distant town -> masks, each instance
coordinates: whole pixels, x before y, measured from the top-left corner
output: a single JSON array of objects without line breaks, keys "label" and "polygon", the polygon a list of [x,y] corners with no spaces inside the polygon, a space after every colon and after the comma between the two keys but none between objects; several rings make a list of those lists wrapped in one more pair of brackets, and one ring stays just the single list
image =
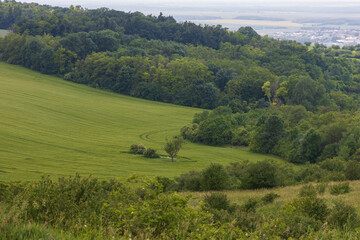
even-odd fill
[{"label": "distant town", "polygon": [[314,29],[316,28],[305,29],[305,28],[298,31],[290,32],[278,32],[267,34],[270,37],[276,38],[280,39],[293,40],[304,43],[306,42],[317,43],[323,44],[327,46],[337,45],[342,46],[356,45],[360,44],[360,29],[342,29],[339,27],[322,27]]}]

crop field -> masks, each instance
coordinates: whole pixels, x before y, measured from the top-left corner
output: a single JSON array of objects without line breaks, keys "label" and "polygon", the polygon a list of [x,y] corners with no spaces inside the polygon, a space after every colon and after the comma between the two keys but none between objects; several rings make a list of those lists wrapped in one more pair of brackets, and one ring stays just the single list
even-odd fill
[{"label": "crop field", "polygon": [[151,176],[163,176],[172,177],[191,170],[200,170],[206,167],[211,163],[226,163],[245,160],[255,161],[271,158],[283,162],[278,158],[249,152],[245,149],[226,147],[212,147],[198,144],[186,143],[181,150],[175,162],[171,162],[169,158],[150,159],[128,153],[130,145],[134,143],[142,143],[146,146],[156,149],[160,154],[166,155],[162,148],[166,140],[178,134],[181,127],[190,122],[194,114],[203,110],[133,98],[65,81],[58,78],[42,74],[20,67],[0,62],[0,180],[26,180],[37,179],[42,175],[50,175],[55,177],[73,175],[77,173],[84,175],[90,174],[103,179],[127,177],[133,173]]}]

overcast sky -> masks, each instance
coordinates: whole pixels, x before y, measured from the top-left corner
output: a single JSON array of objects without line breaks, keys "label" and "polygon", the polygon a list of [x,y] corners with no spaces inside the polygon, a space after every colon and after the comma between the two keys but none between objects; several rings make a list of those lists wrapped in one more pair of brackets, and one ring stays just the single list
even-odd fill
[{"label": "overcast sky", "polygon": [[219,6],[223,5],[234,4],[237,6],[241,5],[254,6],[260,5],[275,6],[289,6],[296,5],[305,6],[309,4],[314,5],[322,5],[327,6],[331,5],[342,6],[352,4],[360,5],[360,0],[165,0],[141,0],[104,0],[100,1],[96,0],[23,0],[20,2],[36,2],[41,4],[45,4],[61,6],[80,5],[84,7],[91,8],[102,6],[111,8],[115,8],[123,6],[134,5],[139,5],[139,7],[149,6],[156,7],[154,4],[159,7],[164,6],[201,6],[206,7],[210,5],[215,6],[213,5]]}]

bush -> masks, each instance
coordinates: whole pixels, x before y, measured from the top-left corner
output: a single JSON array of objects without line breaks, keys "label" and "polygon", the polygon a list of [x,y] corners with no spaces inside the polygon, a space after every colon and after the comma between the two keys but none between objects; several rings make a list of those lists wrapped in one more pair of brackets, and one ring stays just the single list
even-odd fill
[{"label": "bush", "polygon": [[130,147],[130,152],[136,154],[144,154],[145,150],[146,152],[146,147],[144,145],[140,144],[132,144]]},{"label": "bush", "polygon": [[322,169],[317,165],[311,164],[307,164],[307,165],[305,168],[301,169],[299,174],[297,178],[298,181],[309,182],[313,182],[318,181],[323,178],[327,175],[327,171],[323,169]]},{"label": "bush", "polygon": [[345,165],[344,161],[341,160],[337,158],[329,158],[327,159],[326,159],[319,164],[321,168],[329,171],[333,171],[340,172],[344,170],[345,169]]},{"label": "bush", "polygon": [[280,195],[273,193],[269,193],[267,194],[263,197],[261,199],[263,202],[267,204],[268,203],[273,203],[275,199],[280,197]]},{"label": "bush", "polygon": [[241,177],[242,183],[242,187],[246,189],[272,188],[277,186],[277,167],[272,161],[268,160],[263,160],[265,161],[260,161],[256,163],[249,164],[249,165],[246,172],[242,178]]},{"label": "bush", "polygon": [[343,181],[347,180],[344,173],[342,172],[330,172],[321,179],[324,181],[328,181],[326,182],[335,181]]},{"label": "bush", "polygon": [[210,209],[224,210],[228,210],[230,207],[230,202],[226,194],[222,193],[213,193],[209,195],[206,195],[204,198],[204,207]]},{"label": "bush", "polygon": [[218,164],[212,164],[202,172],[201,187],[201,189],[205,191],[214,190],[224,190],[228,188],[229,184],[229,176],[222,165]]},{"label": "bush", "polygon": [[305,235],[311,232],[319,230],[322,224],[322,222],[313,218],[306,213],[296,207],[298,204],[293,201],[286,204],[281,208],[280,212],[280,216],[274,221],[273,225],[269,227],[271,232],[276,231],[279,236],[283,239],[300,239],[300,237]]},{"label": "bush", "polygon": [[348,180],[359,180],[360,178],[360,163],[355,161],[349,161],[348,165],[345,171],[345,175]]},{"label": "bush", "polygon": [[175,177],[175,181],[177,182],[179,190],[199,191],[201,191],[201,186],[202,176],[201,172],[194,171],[190,171],[189,173],[182,174],[178,177]]},{"label": "bush", "polygon": [[157,158],[161,157],[155,152],[157,151],[151,148],[149,148],[145,150],[143,154],[146,158]]},{"label": "bush", "polygon": [[[84,224],[94,227],[99,224],[99,217],[104,201],[111,192],[107,190],[107,184],[101,183],[96,178],[81,178],[78,174],[75,177],[61,178],[56,182],[47,177],[43,177],[40,181],[33,183],[29,183],[23,191],[13,198],[9,200],[9,206],[16,210],[16,215],[21,219],[25,221],[49,224],[53,226],[57,226],[65,230],[69,229],[76,231],[83,228]],[[109,188],[112,189],[115,183]]]},{"label": "bush", "polygon": [[249,198],[240,208],[242,211],[249,212],[255,212],[256,210],[257,205],[258,207],[259,201],[257,199],[253,198]]},{"label": "bush", "polygon": [[235,225],[245,232],[252,232],[256,230],[258,226],[262,224],[262,217],[258,213],[250,211],[244,211],[238,210],[235,216]]},{"label": "bush", "polygon": [[358,226],[359,226],[359,220],[356,209],[354,207],[346,205],[344,202],[340,201],[339,202],[335,202],[335,206],[331,209],[331,212],[328,218],[328,221],[330,225],[334,227],[338,227],[343,229],[346,227],[352,229]]},{"label": "bush", "polygon": [[320,194],[324,194],[326,190],[326,189],[328,186],[328,184],[326,183],[319,183],[321,184],[317,184],[316,188],[318,193]]},{"label": "bush", "polygon": [[317,193],[317,188],[316,190],[315,186],[311,185],[304,185],[300,190],[299,196],[302,197],[316,197]]},{"label": "bush", "polygon": [[338,195],[342,194],[349,193],[351,189],[349,183],[347,182],[344,183],[336,184],[330,186],[329,189],[330,194],[334,195]]},{"label": "bush", "polygon": [[306,197],[297,198],[291,202],[291,205],[295,207],[299,212],[322,222],[324,222],[324,221],[329,213],[329,210],[326,204],[324,199],[321,199],[316,197],[310,196]]},{"label": "bush", "polygon": [[177,185],[175,181],[171,179],[170,178],[157,176],[155,179],[162,185],[162,192],[175,191],[177,190]]},{"label": "bush", "polygon": [[233,132],[233,136],[231,142],[232,145],[239,146],[248,146],[249,144],[250,139],[249,134],[245,128],[241,126],[240,126]]}]

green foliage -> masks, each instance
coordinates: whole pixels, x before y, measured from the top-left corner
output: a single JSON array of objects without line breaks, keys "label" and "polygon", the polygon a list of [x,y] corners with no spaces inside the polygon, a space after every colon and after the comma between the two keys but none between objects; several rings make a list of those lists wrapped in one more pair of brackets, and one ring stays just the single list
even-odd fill
[{"label": "green foliage", "polygon": [[350,186],[348,182],[343,183],[335,184],[334,184],[329,187],[329,190],[330,194],[334,195],[338,195],[342,194],[349,193],[351,190]]},{"label": "green foliage", "polygon": [[302,197],[316,197],[318,192],[316,187],[310,184],[309,185],[305,185],[300,189],[299,196]]},{"label": "green foliage", "polygon": [[317,158],[319,157],[322,151],[322,137],[316,130],[312,129],[310,129],[304,136],[300,143],[299,154],[299,155],[303,162],[306,162],[315,163]]},{"label": "green foliage", "polygon": [[250,141],[249,137],[249,133],[248,132],[244,127],[240,126],[233,132],[232,141],[231,139],[231,144],[237,146],[248,146]]},{"label": "green foliage", "polygon": [[249,164],[248,168],[247,168],[245,173],[241,178],[241,182],[242,188],[247,189],[270,188],[272,188],[278,186],[277,177],[277,168],[275,164],[271,161],[267,160],[263,160],[265,161],[260,161],[256,163]]},{"label": "green foliage", "polygon": [[249,198],[240,208],[242,211],[249,212],[256,212],[256,208],[259,204],[259,201],[257,199],[253,198]]},{"label": "green foliage", "polygon": [[280,197],[281,196],[277,194],[270,192],[272,193],[269,193],[263,196],[261,199],[263,202],[264,203],[266,204],[273,203],[275,199]]},{"label": "green foliage", "polygon": [[253,151],[258,152],[267,153],[271,153],[273,148],[278,142],[282,137],[284,133],[284,122],[282,118],[278,116],[274,115],[273,115],[271,116],[270,116],[265,120],[261,118],[258,123],[258,127],[253,136],[251,140],[250,147]]},{"label": "green foliage", "polygon": [[146,151],[146,147],[142,144],[132,144],[130,147],[130,152],[136,154],[144,154]]},{"label": "green foliage", "polygon": [[179,175],[181,176],[175,177],[175,178],[180,190],[198,191],[202,190],[201,183],[202,185],[202,173],[200,172],[194,171],[190,171],[190,172]]},{"label": "green foliage", "polygon": [[359,226],[360,220],[357,213],[356,209],[353,207],[345,204],[344,202],[340,201],[336,201],[334,207],[332,208],[328,217],[328,221],[331,226],[338,227],[338,228],[350,230],[355,228]]},{"label": "green foliage", "polygon": [[307,182],[311,182],[318,181],[323,178],[327,175],[327,171],[326,171],[322,169],[317,165],[314,165],[308,164],[303,168],[301,169],[297,177],[297,180],[300,181]]},{"label": "green foliage", "polygon": [[320,195],[325,193],[326,189],[328,186],[328,184],[326,183],[320,183],[316,185],[316,187],[317,191]]},{"label": "green foliage", "polygon": [[360,178],[360,163],[356,161],[349,161],[349,162],[346,169],[345,170],[345,175],[348,180],[359,180]]},{"label": "green foliage", "polygon": [[183,141],[182,137],[177,137],[170,140],[167,140],[165,146],[164,145],[164,150],[168,153],[173,163],[174,159],[177,155],[181,148]]},{"label": "green foliage", "polygon": [[345,162],[338,158],[330,158],[323,161],[319,164],[321,168],[330,171],[334,171],[339,172],[344,171],[345,167]]},{"label": "green foliage", "polygon": [[[107,203],[103,207],[102,211],[105,219],[107,219],[109,225],[117,229],[117,234],[122,236],[131,234],[132,237],[140,237],[141,232],[151,238],[172,238],[181,235],[188,238],[203,231],[205,226],[201,226],[207,221],[208,215],[196,209],[191,208],[188,204],[189,196],[182,196],[175,193],[166,194],[161,192],[161,186],[155,181],[147,179],[143,180],[135,178],[130,178],[119,188],[113,192]],[[137,194],[141,189],[141,195]]]},{"label": "green foliage", "polygon": [[224,210],[229,210],[230,206],[230,202],[226,194],[222,193],[211,193],[210,195],[206,195],[204,198],[204,207],[209,209]]},{"label": "green foliage", "polygon": [[157,158],[161,157],[156,153],[156,150],[151,148],[147,148],[143,153],[143,155],[147,158]]},{"label": "green foliage", "polygon": [[61,178],[56,182],[47,177],[43,177],[40,181],[27,184],[24,189],[13,197],[7,199],[4,201],[10,205],[10,212],[14,214],[14,217],[26,221],[34,221],[40,223],[46,223],[55,226],[74,231],[78,231],[82,229],[84,225],[94,226],[99,224],[98,214],[100,214],[103,202],[107,197],[112,187],[110,184],[110,189],[94,178],[81,178],[78,174],[74,177],[66,178]]},{"label": "green foliage", "polygon": [[292,201],[291,204],[299,213],[304,214],[316,220],[323,222],[326,218],[328,215],[330,211],[325,202],[325,200],[312,196],[308,196],[306,197],[298,198]]},{"label": "green foliage", "polygon": [[214,190],[223,190],[228,188],[229,184],[229,176],[225,169],[222,165],[218,164],[211,164],[208,168],[204,169],[202,173],[201,184],[201,189],[205,191]]},{"label": "green foliage", "polygon": [[[321,221],[317,220],[309,215],[303,209],[298,207],[299,204],[293,201],[285,204],[280,211],[279,217],[275,219],[275,221],[268,227],[271,229],[275,229],[276,235],[274,236],[279,236],[283,239],[293,238],[297,239],[301,237],[301,236],[305,236],[311,233],[319,230],[322,224]],[[273,232],[273,230],[270,231]]]}]

